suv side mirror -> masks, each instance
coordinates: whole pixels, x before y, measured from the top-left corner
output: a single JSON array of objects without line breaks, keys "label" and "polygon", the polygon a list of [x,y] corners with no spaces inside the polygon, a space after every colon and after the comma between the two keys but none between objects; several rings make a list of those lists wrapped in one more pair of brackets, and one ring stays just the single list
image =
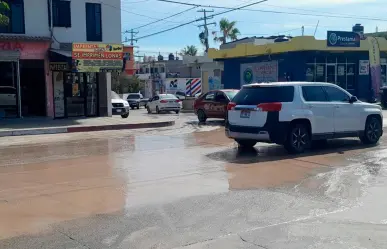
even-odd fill
[{"label": "suv side mirror", "polygon": [[359,101],[358,100],[356,96],[351,96],[349,102],[352,103]]}]

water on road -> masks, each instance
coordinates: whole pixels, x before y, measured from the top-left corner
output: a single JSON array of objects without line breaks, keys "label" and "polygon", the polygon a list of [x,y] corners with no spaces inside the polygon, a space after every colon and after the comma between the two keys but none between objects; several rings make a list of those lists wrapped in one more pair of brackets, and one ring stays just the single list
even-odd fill
[{"label": "water on road", "polygon": [[385,139],[376,147],[365,147],[355,139],[331,141],[326,147],[317,149],[300,156],[289,156],[280,146],[260,144],[253,150],[239,150],[232,140],[225,138],[221,121],[214,121],[199,126],[193,115],[181,115],[175,127],[157,129],[35,136],[0,139],[0,248],[220,248],[387,248],[387,219],[385,191],[387,187],[386,152]]}]

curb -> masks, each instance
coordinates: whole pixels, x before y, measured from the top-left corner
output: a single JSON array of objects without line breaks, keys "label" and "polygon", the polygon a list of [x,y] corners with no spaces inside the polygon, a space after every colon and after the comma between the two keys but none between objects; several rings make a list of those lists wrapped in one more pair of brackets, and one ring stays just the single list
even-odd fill
[{"label": "curb", "polygon": [[172,126],[175,124],[175,121],[166,121],[162,122],[148,123],[126,124],[109,125],[93,126],[83,126],[51,128],[26,129],[23,129],[11,131],[0,131],[0,137],[17,136],[33,135],[52,134],[70,133],[83,132],[101,131],[116,130],[133,129],[156,128]]}]

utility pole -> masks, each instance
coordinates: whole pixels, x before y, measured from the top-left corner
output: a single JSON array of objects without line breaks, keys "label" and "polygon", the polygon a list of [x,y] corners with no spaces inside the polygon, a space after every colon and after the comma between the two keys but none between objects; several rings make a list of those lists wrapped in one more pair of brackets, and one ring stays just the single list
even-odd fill
[{"label": "utility pole", "polygon": [[304,36],[304,33],[305,29],[303,25],[301,29],[302,31],[302,36]]},{"label": "utility pole", "polygon": [[209,44],[208,40],[209,34],[207,25],[216,25],[216,23],[215,22],[209,23],[207,23],[207,19],[212,19],[213,17],[208,18],[206,14],[209,12],[214,12],[214,10],[210,10],[203,9],[198,11],[199,12],[203,12],[204,18],[203,16],[204,24],[197,26],[200,27],[204,27],[204,38],[206,50],[204,51],[207,53],[209,48]]},{"label": "utility pole", "polygon": [[[132,45],[134,45],[134,41],[138,42],[137,41],[135,38],[135,35],[139,33],[138,31],[134,31],[132,28],[130,31],[126,31],[125,33],[129,33],[131,34],[130,43]],[[126,38],[126,42],[128,41]]]}]

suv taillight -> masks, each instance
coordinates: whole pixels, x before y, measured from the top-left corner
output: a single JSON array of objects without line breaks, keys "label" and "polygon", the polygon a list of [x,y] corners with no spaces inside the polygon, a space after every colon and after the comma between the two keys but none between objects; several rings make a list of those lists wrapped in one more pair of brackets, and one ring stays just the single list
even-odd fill
[{"label": "suv taillight", "polygon": [[227,106],[227,109],[228,111],[233,110],[233,109],[236,105],[237,104],[233,102],[229,102]]},{"label": "suv taillight", "polygon": [[259,108],[264,112],[274,112],[281,111],[282,107],[282,103],[278,102],[273,102],[275,103],[262,103],[257,105],[258,109]]}]

